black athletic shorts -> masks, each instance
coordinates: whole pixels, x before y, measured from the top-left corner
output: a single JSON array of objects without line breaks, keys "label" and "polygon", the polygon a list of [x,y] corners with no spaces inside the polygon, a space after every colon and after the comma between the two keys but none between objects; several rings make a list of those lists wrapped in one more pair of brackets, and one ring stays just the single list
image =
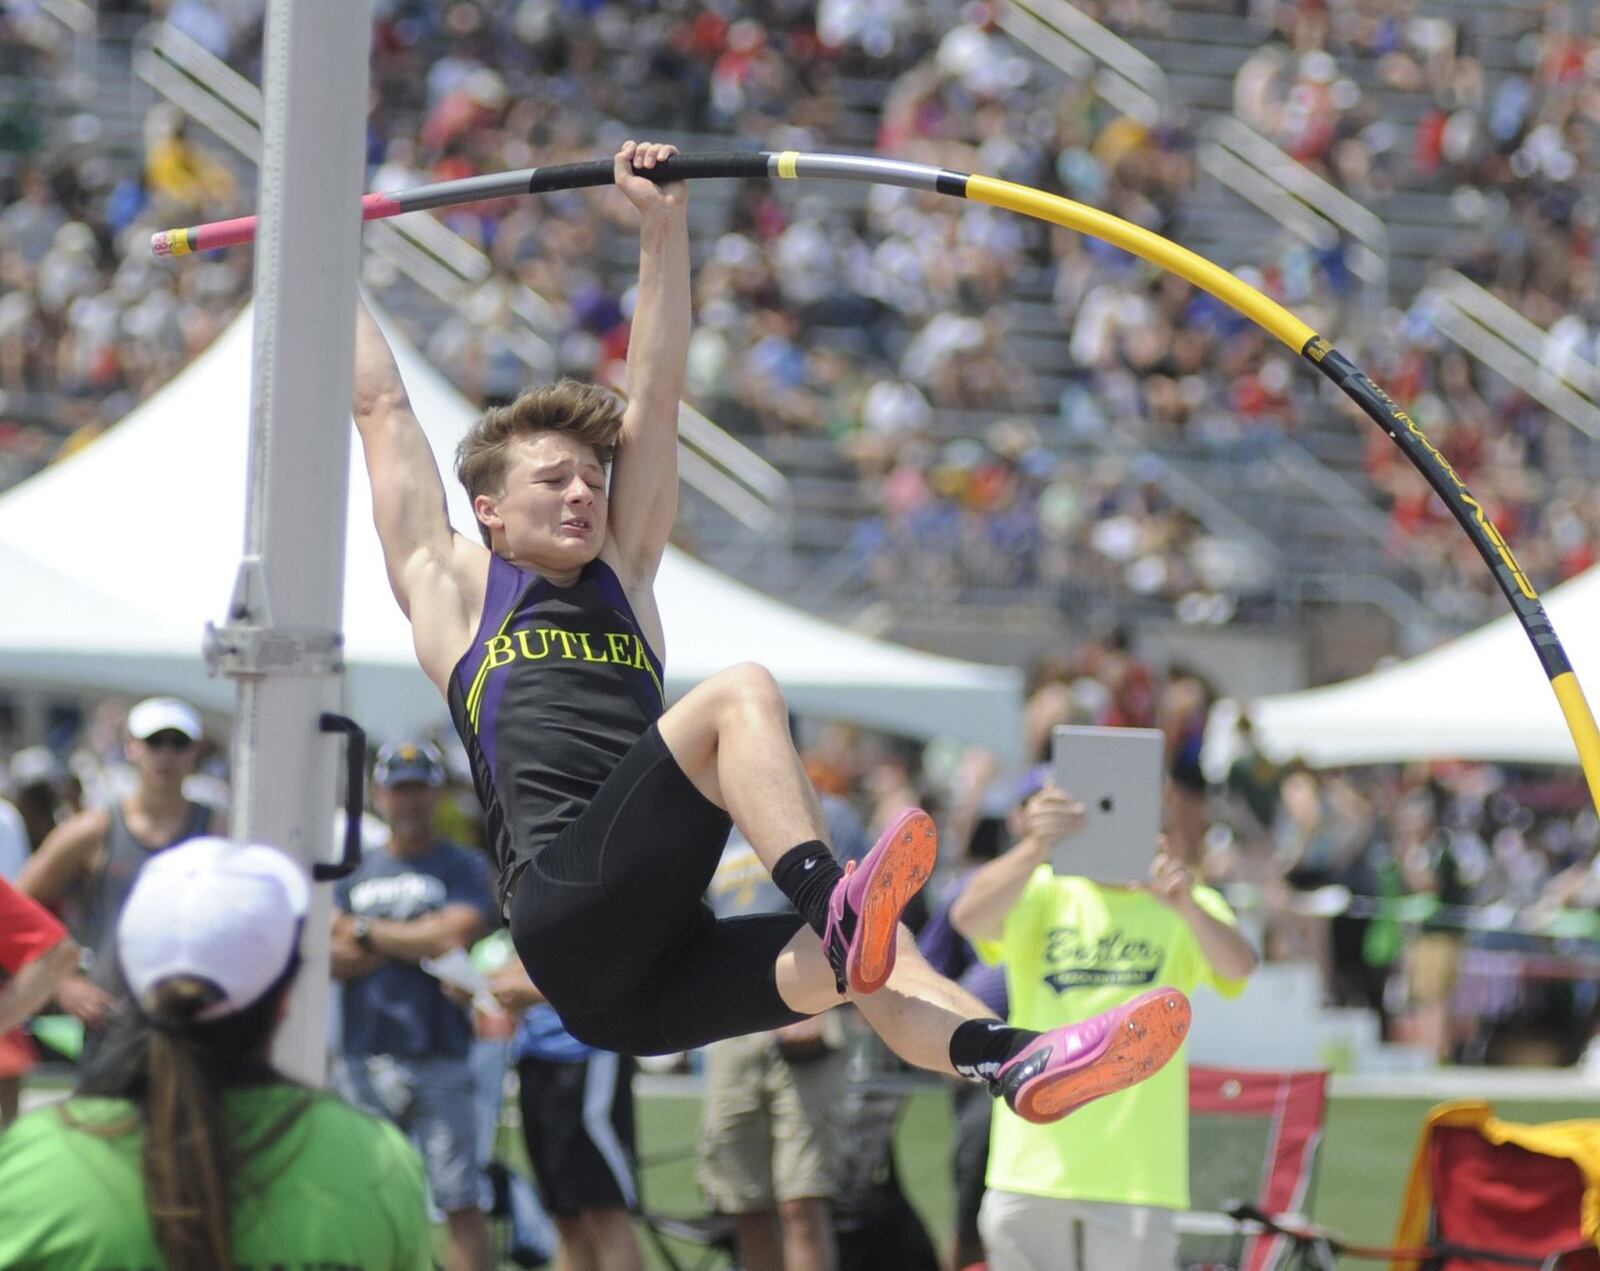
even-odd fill
[{"label": "black athletic shorts", "polygon": [[529,1057],[519,1062],[519,1103],[525,1143],[543,1204],[552,1215],[569,1218],[584,1210],[608,1208],[636,1209],[634,1100],[631,1086],[634,1064],[630,1057],[600,1051],[585,1061],[553,1062]]},{"label": "black athletic shorts", "polygon": [[717,920],[703,899],[732,826],[726,813],[703,796],[678,765],[653,724],[622,759],[587,808],[513,878],[508,913],[514,944],[531,978],[559,1013],[569,1033],[593,1047],[635,1055],[673,1053],[729,1037],[777,1028],[802,1018],[783,1003],[776,986],[775,959],[804,921],[795,913]]}]

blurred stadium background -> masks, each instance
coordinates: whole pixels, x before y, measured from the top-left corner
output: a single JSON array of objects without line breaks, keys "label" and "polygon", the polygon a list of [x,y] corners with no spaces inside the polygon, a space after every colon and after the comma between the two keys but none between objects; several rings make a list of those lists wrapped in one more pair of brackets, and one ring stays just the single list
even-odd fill
[{"label": "blurred stadium background", "polygon": [[[1317,730],[1273,733],[1273,695],[1344,681],[1432,650],[1497,618],[1505,606],[1468,541],[1390,443],[1261,331],[1190,287],[1102,244],[979,206],[888,189],[702,182],[692,195],[696,319],[679,546],[731,577],[860,633],[1025,673],[1022,751],[1057,721],[1155,726],[1167,732],[1174,823],[1203,846],[1207,871],[1244,909],[1270,960],[1252,1018],[1305,1019],[1298,1045],[1257,1058],[1340,1069],[1316,1213],[1372,1240],[1390,1234],[1382,1197],[1403,1168],[1437,1065],[1534,1065],[1568,1102],[1600,1060],[1592,1039],[1600,974],[1600,826],[1563,733],[1534,742],[1509,727],[1319,758]],[[1482,502],[1539,590],[1587,583],[1600,555],[1600,291],[1596,271],[1600,5],[1577,0],[728,0],[376,0],[367,186],[376,190],[602,155],[640,131],[688,149],[856,150],[985,173],[1078,199],[1166,235],[1249,279],[1341,346],[1414,416]],[[249,250],[175,266],[148,257],[148,232],[251,211],[260,149],[261,0],[9,0],[0,16],[0,492],[86,452],[207,349],[249,301]],[[473,404],[495,403],[557,373],[617,382],[626,346],[635,242],[615,203],[594,191],[414,215],[366,229],[362,281],[413,344]],[[78,685],[10,675],[0,654],[0,755],[31,832],[118,787],[121,699]],[[913,738],[817,717],[803,731],[814,776],[875,820],[910,798],[936,805],[956,835],[994,814],[1004,764],[931,727]],[[1596,634],[1555,614],[1580,671]],[[226,799],[225,745],[208,764],[211,798]],[[933,1114],[911,1119],[929,1144],[948,1132]],[[1385,1082],[1414,1102],[1361,1103]]]}]

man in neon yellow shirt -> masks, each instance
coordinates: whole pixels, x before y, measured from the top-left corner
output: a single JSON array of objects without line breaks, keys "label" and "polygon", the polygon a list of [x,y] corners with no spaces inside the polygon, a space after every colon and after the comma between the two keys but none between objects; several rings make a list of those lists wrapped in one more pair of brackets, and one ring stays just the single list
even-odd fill
[{"label": "man in neon yellow shirt", "polygon": [[[1196,884],[1187,864],[1161,852],[1146,883],[1115,886],[1055,874],[1049,863],[1053,846],[1082,825],[1082,808],[1069,794],[1048,783],[1024,805],[1022,838],[1013,848],[975,873],[951,912],[951,921],[987,961],[1006,964],[1012,1026],[1043,1030],[1086,1019],[1163,985],[1187,992],[1202,983],[1232,997],[1256,965],[1256,953],[1236,929],[1234,916],[1218,892]],[[1178,1248],[1172,1213],[1188,1207],[1187,1056],[1181,1051],[1176,1060],[1141,1084],[1093,1103],[1054,1125],[1029,1124],[1002,1106],[995,1113],[985,1196],[979,1222],[992,1271],[1171,1271]]]}]

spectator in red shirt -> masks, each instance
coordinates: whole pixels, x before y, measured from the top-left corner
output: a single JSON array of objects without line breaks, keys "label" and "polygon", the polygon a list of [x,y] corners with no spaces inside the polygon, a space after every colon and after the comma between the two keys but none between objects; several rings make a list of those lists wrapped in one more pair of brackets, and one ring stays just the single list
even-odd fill
[{"label": "spectator in red shirt", "polygon": [[[9,883],[0,878],[0,967],[10,979],[0,989],[0,1039],[22,1024],[50,999],[58,982],[76,968],[78,949],[59,922],[42,906],[15,890]],[[4,1081],[0,1083],[0,1127],[7,1125],[17,1116],[20,1082]]]}]

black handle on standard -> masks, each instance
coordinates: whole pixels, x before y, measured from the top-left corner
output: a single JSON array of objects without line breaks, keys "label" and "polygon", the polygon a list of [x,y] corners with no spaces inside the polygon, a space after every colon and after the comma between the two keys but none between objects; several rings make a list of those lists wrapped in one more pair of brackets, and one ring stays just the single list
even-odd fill
[{"label": "black handle on standard", "polygon": [[343,851],[339,863],[314,863],[311,872],[313,881],[328,882],[348,876],[359,866],[362,857],[361,842],[367,745],[365,731],[349,717],[325,711],[319,718],[319,731],[325,733],[344,733],[346,741],[347,786],[345,804],[345,830]]},{"label": "black handle on standard", "polygon": [[[690,156],[672,155],[652,169],[636,170],[637,174],[659,184],[672,181],[714,178],[764,178],[768,176],[769,153],[765,152],[733,152]],[[613,184],[613,161],[606,159],[533,168],[526,191],[531,194]]]}]

